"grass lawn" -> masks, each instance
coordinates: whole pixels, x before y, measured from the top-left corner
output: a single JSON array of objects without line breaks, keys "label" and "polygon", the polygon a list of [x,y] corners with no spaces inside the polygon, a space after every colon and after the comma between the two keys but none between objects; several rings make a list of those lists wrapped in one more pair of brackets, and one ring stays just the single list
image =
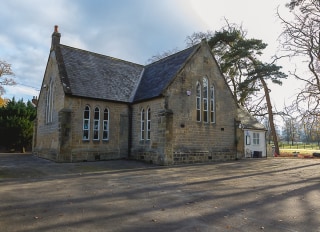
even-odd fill
[{"label": "grass lawn", "polygon": [[304,149],[291,149],[283,148],[285,149],[280,149],[280,157],[290,157],[307,158],[319,158],[313,156],[313,153],[320,153],[320,150]]}]

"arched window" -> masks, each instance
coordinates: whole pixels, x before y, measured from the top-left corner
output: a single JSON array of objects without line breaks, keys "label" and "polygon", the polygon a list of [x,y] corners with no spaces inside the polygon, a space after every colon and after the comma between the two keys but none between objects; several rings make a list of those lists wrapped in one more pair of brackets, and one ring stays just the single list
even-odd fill
[{"label": "arched window", "polygon": [[151,111],[149,107],[147,110],[147,140],[150,140],[151,138]]},{"label": "arched window", "polygon": [[109,138],[109,111],[107,108],[104,110],[103,121],[103,140],[108,140]]},{"label": "arched window", "polygon": [[90,107],[88,106],[86,106],[83,114],[83,140],[89,140],[90,123]]},{"label": "arched window", "polygon": [[198,122],[202,121],[201,120],[201,84],[198,82],[197,81],[196,88],[196,117]]},{"label": "arched window", "polygon": [[142,109],[140,114],[141,124],[141,140],[144,140],[145,138],[145,113],[144,109]]},{"label": "arched window", "polygon": [[210,119],[211,123],[215,123],[215,94],[214,87],[213,84],[210,88]]},{"label": "arched window", "polygon": [[100,110],[97,106],[94,111],[94,115],[93,128],[93,140],[99,140],[99,136],[100,124]]},{"label": "arched window", "polygon": [[52,77],[49,84],[48,88],[47,86],[46,101],[46,123],[51,123],[53,119],[53,93],[54,95],[53,88],[53,82]]},{"label": "arched window", "polygon": [[203,120],[204,122],[208,122],[209,119],[208,114],[209,114],[208,107],[208,80],[205,76],[203,79]]}]

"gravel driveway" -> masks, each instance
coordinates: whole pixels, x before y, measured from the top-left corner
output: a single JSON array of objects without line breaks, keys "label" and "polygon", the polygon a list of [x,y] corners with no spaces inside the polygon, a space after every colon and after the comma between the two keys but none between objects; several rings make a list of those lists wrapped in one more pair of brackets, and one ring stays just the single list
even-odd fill
[{"label": "gravel driveway", "polygon": [[0,154],[0,231],[20,232],[33,231],[72,231],[83,232],[92,231],[96,232],[103,231],[206,231],[302,231],[320,231],[320,159],[256,159],[228,162],[167,167],[160,167],[134,161],[123,160],[100,162],[66,163],[57,163],[37,158],[29,154]]}]

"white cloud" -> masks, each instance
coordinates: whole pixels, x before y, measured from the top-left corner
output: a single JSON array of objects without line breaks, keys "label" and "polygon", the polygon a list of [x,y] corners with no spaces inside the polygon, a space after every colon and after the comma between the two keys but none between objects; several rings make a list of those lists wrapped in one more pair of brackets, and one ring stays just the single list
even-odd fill
[{"label": "white cloud", "polygon": [[[277,36],[278,26],[275,15],[275,10],[280,1],[276,0],[226,0],[222,1],[206,0],[134,0],[88,0],[11,0],[1,2],[0,13],[0,20],[3,25],[0,32],[0,58],[11,63],[15,76],[16,81],[21,84],[38,88],[41,84],[50,49],[53,26],[57,24],[62,35],[61,43],[67,45],[95,52],[138,63],[143,64],[153,55],[176,48],[181,49],[185,48],[185,38],[195,32],[213,30],[219,30],[224,22],[224,17],[235,23],[243,25],[250,37],[261,39],[269,44],[270,50],[274,50],[271,45]],[[7,87],[7,95],[31,97],[38,94],[31,89],[21,86]]]},{"label": "white cloud", "polygon": [[[41,85],[42,80],[46,65],[51,43],[51,35],[55,24],[63,23],[67,27],[71,28],[76,25],[79,17],[75,17],[77,9],[76,5],[71,5],[70,1],[58,0],[51,1],[33,0],[23,1],[25,0],[10,0],[1,3],[0,12],[0,20],[3,26],[0,33],[0,42],[1,46],[0,53],[0,59],[5,60],[12,65],[12,69],[15,74],[14,79],[18,83],[36,88]],[[24,86],[6,87],[7,91],[6,96],[17,96],[17,98],[38,95],[33,89]]]},{"label": "white cloud", "polygon": [[13,86],[4,86],[6,92],[3,97],[6,98],[11,99],[15,96],[16,100],[20,100],[22,98],[25,100],[30,100],[34,97],[32,96],[37,96],[38,98],[39,92],[39,91],[34,88],[32,88],[27,86],[19,85],[20,84]]}]

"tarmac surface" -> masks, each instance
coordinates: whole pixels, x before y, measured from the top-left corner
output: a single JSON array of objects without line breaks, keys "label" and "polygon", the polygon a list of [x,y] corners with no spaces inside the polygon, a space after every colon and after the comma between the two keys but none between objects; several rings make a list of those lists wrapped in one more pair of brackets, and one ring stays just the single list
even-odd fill
[{"label": "tarmac surface", "polygon": [[278,231],[305,232],[320,231],[320,159],[286,159],[280,158],[254,159],[216,163],[163,167],[127,160],[74,163],[56,163],[35,157],[29,154],[0,154],[0,232],[55,231],[87,232],[112,231],[118,232],[129,231],[231,231]]}]

